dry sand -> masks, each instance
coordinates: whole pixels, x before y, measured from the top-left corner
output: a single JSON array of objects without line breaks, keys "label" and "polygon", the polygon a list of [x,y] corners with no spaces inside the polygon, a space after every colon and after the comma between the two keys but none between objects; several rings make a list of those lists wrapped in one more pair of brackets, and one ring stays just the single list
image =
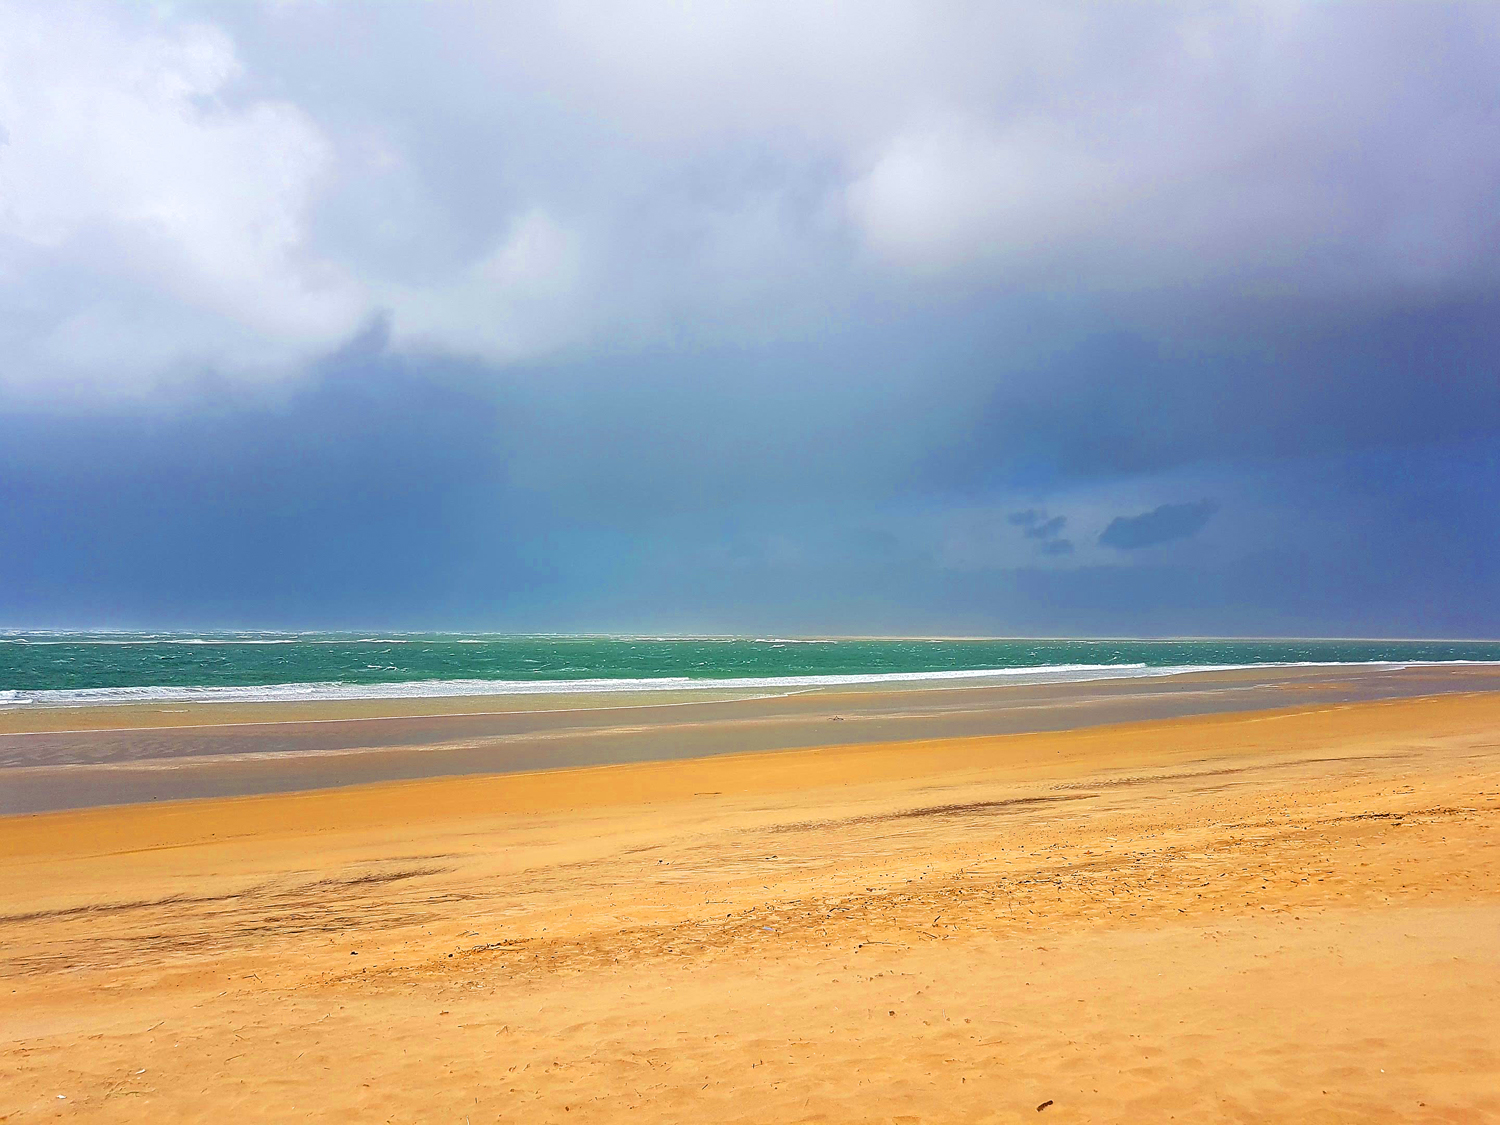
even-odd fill
[{"label": "dry sand", "polygon": [[1472,1121],[1500,1117],[1500,694],[1485,693],[1029,734],[786,752],[0,818],[0,1120],[741,1121],[1035,1121],[1106,1121]]}]

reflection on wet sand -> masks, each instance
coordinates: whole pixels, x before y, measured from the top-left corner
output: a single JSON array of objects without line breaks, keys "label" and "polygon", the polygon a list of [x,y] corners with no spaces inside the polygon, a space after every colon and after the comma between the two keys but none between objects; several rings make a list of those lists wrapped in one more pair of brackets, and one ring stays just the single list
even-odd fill
[{"label": "reflection on wet sand", "polygon": [[1311,700],[1333,703],[1500,689],[1500,667],[1263,668],[1111,681],[1037,685],[1006,683],[801,691],[780,696],[704,694],[579,696],[183,706],[126,706],[10,712],[0,717],[0,814],[199,797],[281,792],[427,777],[515,772],[785,749],[1062,730],[1104,724],[1304,705]]}]

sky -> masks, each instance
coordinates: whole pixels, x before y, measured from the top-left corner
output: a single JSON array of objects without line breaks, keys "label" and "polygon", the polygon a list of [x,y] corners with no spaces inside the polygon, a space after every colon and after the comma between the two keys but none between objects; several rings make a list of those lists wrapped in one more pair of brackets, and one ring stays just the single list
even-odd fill
[{"label": "sky", "polygon": [[1500,5],[1320,3],[571,3],[0,3],[0,626],[16,628],[366,628],[847,634],[1500,636]]}]

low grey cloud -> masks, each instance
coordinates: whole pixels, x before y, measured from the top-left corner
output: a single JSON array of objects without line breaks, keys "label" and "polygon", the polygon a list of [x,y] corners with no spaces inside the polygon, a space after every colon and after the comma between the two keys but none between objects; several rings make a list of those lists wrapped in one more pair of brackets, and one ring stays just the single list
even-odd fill
[{"label": "low grey cloud", "polygon": [[1054,516],[1026,528],[1024,534],[1029,538],[1047,540],[1055,538],[1066,524],[1066,518],[1062,516]]},{"label": "low grey cloud", "polygon": [[1073,553],[1073,544],[1068,540],[1059,537],[1068,520],[1063,515],[1049,516],[1045,510],[1028,509],[1007,515],[1007,522],[1022,529],[1023,534],[1026,538],[1039,541],[1038,546],[1043,555],[1060,556]]},{"label": "low grey cloud", "polygon": [[1114,518],[1099,537],[1099,544],[1122,550],[1134,550],[1187,538],[1201,531],[1218,509],[1217,501],[1204,499],[1199,501],[1176,504],[1165,504],[1137,516]]}]

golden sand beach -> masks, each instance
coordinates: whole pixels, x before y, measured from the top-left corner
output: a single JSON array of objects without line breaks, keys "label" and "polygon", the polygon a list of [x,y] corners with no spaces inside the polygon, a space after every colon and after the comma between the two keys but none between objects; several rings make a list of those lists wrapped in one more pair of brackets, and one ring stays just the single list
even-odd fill
[{"label": "golden sand beach", "polygon": [[1118,724],[1076,731],[909,741],[538,772],[403,781],[320,791],[0,817],[0,1120],[894,1122],[1000,1121],[1481,1121],[1500,1115],[1500,695],[1489,692]]}]

